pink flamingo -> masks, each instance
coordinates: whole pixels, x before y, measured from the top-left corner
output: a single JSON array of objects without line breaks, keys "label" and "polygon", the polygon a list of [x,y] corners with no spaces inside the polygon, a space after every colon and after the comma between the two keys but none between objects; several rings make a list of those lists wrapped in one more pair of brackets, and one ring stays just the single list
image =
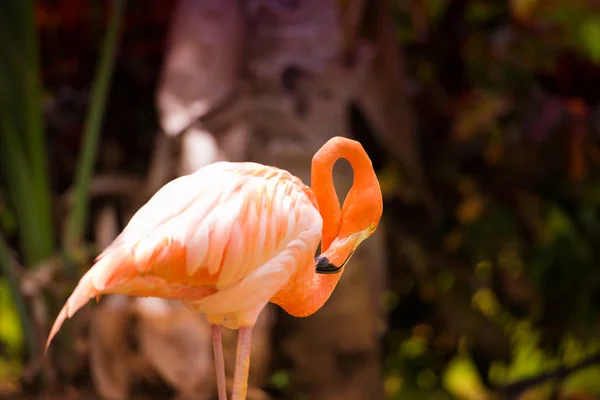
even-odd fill
[{"label": "pink flamingo", "polygon": [[[100,254],[93,266],[82,278],[57,317],[47,340],[46,349],[64,322],[91,299],[109,293],[133,296],[149,296],[179,300],[193,311],[203,313],[211,324],[219,400],[227,400],[220,326],[239,330],[232,394],[232,400],[246,399],[252,330],[258,316],[269,301],[276,304],[293,316],[301,317],[313,314],[327,301],[358,245],[375,232],[383,211],[381,190],[370,159],[359,142],[336,136],[329,140],[313,157],[311,183],[312,189],[287,171],[255,163],[216,162],[192,174],[178,178],[165,185],[138,211],[115,241]],[[339,158],[347,159],[353,168],[354,181],[342,208],[335,191],[332,176],[333,166]],[[320,240],[323,252],[314,258]]]}]

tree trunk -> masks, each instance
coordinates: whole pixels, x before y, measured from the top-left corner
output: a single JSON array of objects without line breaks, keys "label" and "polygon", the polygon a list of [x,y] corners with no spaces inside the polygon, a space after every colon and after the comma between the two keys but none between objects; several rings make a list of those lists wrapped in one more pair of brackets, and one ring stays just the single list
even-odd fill
[{"label": "tree trunk", "polygon": [[[252,106],[249,113],[253,134],[248,154],[249,160],[280,167],[296,175],[309,185],[312,155],[332,136],[352,137],[348,123],[348,109],[368,70],[372,54],[368,46],[358,46],[351,67],[343,64],[338,8],[335,1],[306,0],[299,3],[295,11],[283,9],[279,2],[268,1],[248,15],[251,42],[247,64],[250,72],[249,83],[252,90]],[[383,399],[383,390],[379,343],[383,317],[380,302],[384,269],[383,228],[361,246],[350,263],[332,296],[322,309],[312,316],[299,319],[278,311],[276,345],[291,366],[291,394],[305,394],[310,400],[361,399]],[[334,180],[340,199],[344,199],[352,183],[352,172],[347,162],[341,162],[335,167]]]}]

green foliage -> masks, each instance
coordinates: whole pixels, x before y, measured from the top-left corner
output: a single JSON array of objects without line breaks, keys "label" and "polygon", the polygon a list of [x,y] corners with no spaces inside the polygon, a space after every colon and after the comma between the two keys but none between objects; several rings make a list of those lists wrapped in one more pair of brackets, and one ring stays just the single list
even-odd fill
[{"label": "green foliage", "polygon": [[[397,10],[398,37],[402,44],[409,76],[417,83],[415,102],[419,137],[429,181],[445,217],[440,224],[423,227],[424,221],[401,211],[389,226],[401,226],[403,240],[391,257],[404,267],[393,271],[392,285],[398,295],[389,313],[403,322],[393,326],[388,345],[386,390],[389,398],[425,398],[441,391],[449,399],[492,399],[506,385],[577,363],[600,352],[597,340],[600,284],[598,264],[600,257],[600,148],[597,85],[600,81],[600,6],[587,0],[565,1],[514,0],[506,2],[473,1],[439,2],[437,12],[431,12],[433,2],[405,2]],[[598,395],[599,368],[593,366],[579,370],[565,379],[552,378],[528,389],[532,399],[550,399],[555,389],[562,395],[580,391]],[[431,372],[437,379],[419,381],[418,374]],[[427,326],[427,336],[406,326]]]},{"label": "green foliage", "polygon": [[13,302],[12,294],[6,279],[0,279],[0,322],[0,341],[4,346],[4,350],[0,355],[0,382],[9,382],[16,381],[20,375],[22,367],[19,357],[22,350],[22,343],[23,333],[19,313]]},{"label": "green foliage", "polygon": [[582,24],[579,30],[579,39],[581,43],[581,47],[584,52],[593,62],[600,62],[600,17],[595,16],[592,18],[587,18]]},{"label": "green foliage", "polygon": [[45,139],[41,105],[42,101],[37,36],[34,20],[34,0],[2,2],[0,6],[0,54],[0,99],[0,158],[2,162],[3,177],[7,184],[9,197],[18,217],[20,242],[24,260],[27,265],[34,265],[52,254],[54,243],[54,232],[51,217],[51,202]]},{"label": "green foliage", "polygon": [[10,353],[15,354],[22,350],[21,348],[22,344],[21,339],[23,335],[22,328],[20,324],[20,318],[17,309],[12,300],[12,296],[6,279],[0,279],[0,319],[2,323],[0,326],[0,339],[7,347]]},{"label": "green foliage", "polygon": [[457,356],[448,363],[444,375],[444,385],[448,391],[458,398],[465,399],[474,400],[486,398],[486,394],[487,390],[484,386],[476,368],[471,360],[465,356]]},{"label": "green foliage", "polygon": [[271,377],[271,385],[276,389],[281,391],[286,389],[288,387],[290,378],[288,372],[281,370],[274,372]]},{"label": "green foliage", "polygon": [[[32,0],[4,1],[0,3],[0,94],[0,161],[4,186],[16,215],[16,228],[13,224],[12,213],[5,202],[0,197],[0,270],[5,278],[14,306],[20,315],[21,329],[15,329],[11,305],[0,307],[1,330],[0,337],[1,344],[19,347],[25,335],[30,356],[37,358],[40,346],[36,343],[27,305],[20,290],[16,273],[16,262],[4,236],[16,233],[20,244],[20,257],[27,268],[32,268],[51,257],[55,251],[55,228],[52,218],[51,186],[48,174],[44,117],[42,111],[42,90],[35,10],[36,2]],[[77,171],[75,205],[70,215],[65,244],[65,251],[74,252],[80,245],[86,218],[86,208],[89,186],[104,109],[115,57],[120,25],[126,0],[114,0],[115,7],[98,67],[87,125],[84,134],[84,149]],[[4,367],[15,360],[0,360],[0,381]],[[11,353],[12,358],[20,355]]]}]

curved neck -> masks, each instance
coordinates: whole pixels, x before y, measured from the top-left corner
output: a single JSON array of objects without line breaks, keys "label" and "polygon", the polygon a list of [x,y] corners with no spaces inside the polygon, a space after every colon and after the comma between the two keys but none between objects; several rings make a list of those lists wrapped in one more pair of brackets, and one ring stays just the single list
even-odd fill
[{"label": "curved neck", "polygon": [[[371,183],[372,179],[376,179],[373,172],[371,177],[367,171],[372,171],[371,162],[359,143],[343,138],[334,138],[327,142],[313,157],[311,176],[311,188],[315,196],[323,220],[321,252],[325,252],[340,233],[340,229],[343,224],[342,218],[343,212],[335,188],[332,175],[334,164],[341,158],[348,160],[352,167],[354,174],[353,184],[347,196],[344,206],[351,204],[356,194]],[[280,306],[291,315],[299,317],[311,315],[323,306],[332,293],[342,275],[343,270],[335,274],[317,274],[312,254],[300,263],[295,274],[271,301]]]},{"label": "curved neck", "polygon": [[[316,198],[323,221],[321,252],[325,252],[339,234],[342,223],[342,216],[347,206],[353,202],[356,193],[367,187],[374,180],[378,186],[376,175],[372,172],[372,165],[370,160],[359,143],[342,138],[334,138],[325,144],[313,157],[311,176],[311,187]],[[333,180],[333,167],[340,158],[346,159],[352,167],[354,176],[353,183],[344,203],[344,210],[340,206],[339,199],[336,192]]]},{"label": "curved neck", "polygon": [[311,176],[311,188],[316,198],[323,221],[321,251],[326,251],[337,236],[341,219],[341,208],[334,184],[333,179],[333,166],[340,157],[332,157],[333,154],[326,154],[328,157],[313,158]]},{"label": "curved neck", "polygon": [[298,266],[295,274],[284,286],[270,301],[278,305],[291,315],[297,317],[303,317],[311,315],[321,308],[329,298],[341,277],[341,273],[330,275],[316,274],[315,269],[314,261],[311,257]]}]

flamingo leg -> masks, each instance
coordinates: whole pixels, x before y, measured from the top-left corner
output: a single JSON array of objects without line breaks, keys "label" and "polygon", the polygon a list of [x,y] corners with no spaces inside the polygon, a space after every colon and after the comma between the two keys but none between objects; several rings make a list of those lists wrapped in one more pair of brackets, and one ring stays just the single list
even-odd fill
[{"label": "flamingo leg", "polygon": [[249,370],[252,332],[253,327],[239,327],[236,360],[232,393],[232,400],[246,400]]},{"label": "flamingo leg", "polygon": [[218,325],[211,325],[215,366],[217,381],[218,396],[218,400],[227,400],[226,383],[225,369],[224,362],[222,342],[221,331],[221,327]]}]

